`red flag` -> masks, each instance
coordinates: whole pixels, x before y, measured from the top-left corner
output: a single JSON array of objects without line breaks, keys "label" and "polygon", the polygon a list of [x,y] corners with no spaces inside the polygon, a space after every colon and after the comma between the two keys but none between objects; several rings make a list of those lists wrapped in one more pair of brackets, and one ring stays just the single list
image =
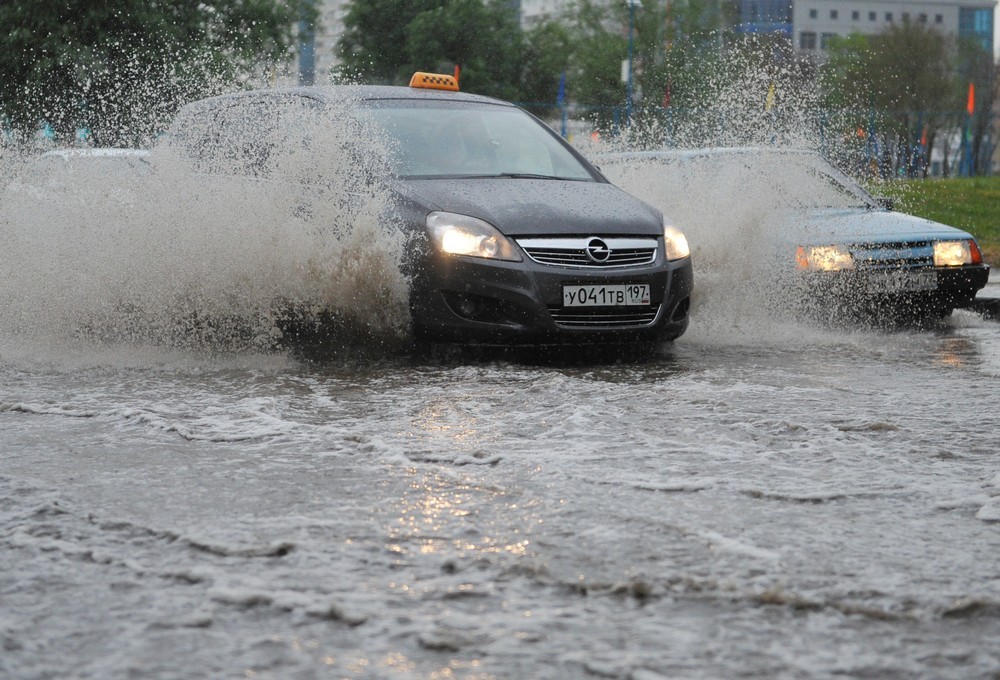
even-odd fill
[{"label": "red flag", "polygon": [[928,131],[927,126],[924,126],[922,130],[920,145],[926,149],[928,141]]},{"label": "red flag", "polygon": [[974,85],[971,81],[969,85],[967,107],[967,111],[970,116],[974,115],[975,105],[975,94]]}]

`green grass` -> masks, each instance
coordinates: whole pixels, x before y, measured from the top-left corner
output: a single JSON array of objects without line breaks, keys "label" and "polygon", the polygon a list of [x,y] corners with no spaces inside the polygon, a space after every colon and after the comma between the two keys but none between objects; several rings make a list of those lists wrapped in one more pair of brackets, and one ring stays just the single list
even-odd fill
[{"label": "green grass", "polygon": [[1000,176],[931,180],[901,180],[892,183],[889,193],[896,198],[898,210],[963,229],[975,236],[983,252],[984,259],[993,266],[1000,266]]}]

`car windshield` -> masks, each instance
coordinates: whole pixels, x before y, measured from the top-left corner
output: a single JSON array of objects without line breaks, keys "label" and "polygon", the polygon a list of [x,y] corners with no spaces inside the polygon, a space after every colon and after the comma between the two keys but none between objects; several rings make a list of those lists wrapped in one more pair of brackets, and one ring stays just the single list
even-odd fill
[{"label": "car windshield", "polygon": [[[671,189],[681,195],[699,195],[707,191],[714,191],[731,198],[759,202],[766,201],[773,208],[829,208],[872,207],[875,201],[855,182],[820,157],[806,154],[760,153],[756,154],[710,153],[687,156],[654,157]],[[628,163],[633,169],[643,161],[618,161]],[[610,167],[601,162],[602,169],[610,171]]]},{"label": "car windshield", "polygon": [[374,120],[388,135],[397,175],[406,179],[473,177],[532,177],[584,181],[596,181],[590,170],[572,154],[548,128],[518,108],[484,103],[408,100],[378,100],[370,104],[369,112]]}]

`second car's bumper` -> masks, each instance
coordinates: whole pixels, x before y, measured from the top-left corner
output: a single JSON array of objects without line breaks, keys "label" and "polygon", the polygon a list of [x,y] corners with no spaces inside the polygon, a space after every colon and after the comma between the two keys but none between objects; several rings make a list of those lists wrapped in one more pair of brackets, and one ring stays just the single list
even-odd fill
[{"label": "second car's bumper", "polygon": [[973,265],[963,267],[933,268],[929,267],[833,272],[809,272],[800,277],[801,292],[811,300],[840,306],[846,310],[856,309],[864,311],[887,312],[893,309],[905,311],[909,310],[918,315],[924,310],[929,315],[938,315],[971,305],[978,291],[985,286],[989,277],[989,265]]}]

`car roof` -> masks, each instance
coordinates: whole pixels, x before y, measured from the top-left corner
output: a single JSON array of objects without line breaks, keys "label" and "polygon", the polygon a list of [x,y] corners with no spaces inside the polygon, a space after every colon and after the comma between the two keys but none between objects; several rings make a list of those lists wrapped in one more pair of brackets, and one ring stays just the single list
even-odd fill
[{"label": "car roof", "polygon": [[809,157],[822,157],[816,150],[786,147],[748,147],[715,147],[693,148],[677,148],[653,150],[602,153],[595,156],[601,160],[635,160],[676,159],[680,160],[707,157],[771,155],[779,155]]},{"label": "car roof", "polygon": [[72,148],[54,149],[46,151],[39,156],[40,158],[51,157],[59,157],[65,160],[80,158],[134,157],[144,157],[149,155],[149,151],[144,149],[126,148],[119,148],[89,147],[87,148]]},{"label": "car roof", "polygon": [[190,103],[183,108],[190,109],[199,108],[228,100],[237,101],[244,98],[260,96],[287,95],[297,96],[329,104],[384,100],[436,100],[452,102],[483,103],[514,107],[510,102],[475,94],[434,89],[397,86],[373,85],[325,85],[275,88],[248,90],[224,94]]}]

